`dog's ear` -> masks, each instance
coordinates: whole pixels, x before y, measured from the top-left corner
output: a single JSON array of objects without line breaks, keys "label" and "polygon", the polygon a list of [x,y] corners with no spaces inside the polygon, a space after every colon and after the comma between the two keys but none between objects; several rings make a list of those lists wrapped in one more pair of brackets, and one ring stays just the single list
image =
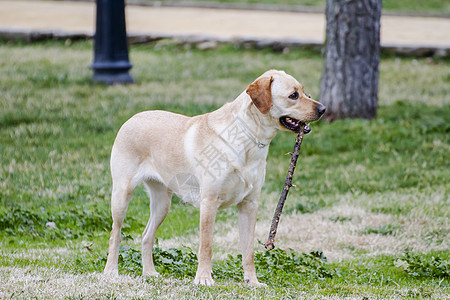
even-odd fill
[{"label": "dog's ear", "polygon": [[271,84],[273,81],[273,76],[269,77],[262,77],[258,79],[248,86],[246,92],[251,98],[253,102],[258,109],[261,113],[266,114],[270,111],[272,104]]}]

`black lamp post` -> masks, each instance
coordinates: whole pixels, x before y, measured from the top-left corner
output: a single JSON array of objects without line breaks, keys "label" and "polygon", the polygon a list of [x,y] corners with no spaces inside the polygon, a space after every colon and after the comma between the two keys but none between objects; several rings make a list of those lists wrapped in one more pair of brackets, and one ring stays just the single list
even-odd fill
[{"label": "black lamp post", "polygon": [[129,72],[132,66],[129,61],[125,19],[125,5],[124,0],[97,0],[95,41],[94,50],[94,60],[91,67],[94,71],[93,80],[107,84],[126,83],[133,83],[134,81]]}]

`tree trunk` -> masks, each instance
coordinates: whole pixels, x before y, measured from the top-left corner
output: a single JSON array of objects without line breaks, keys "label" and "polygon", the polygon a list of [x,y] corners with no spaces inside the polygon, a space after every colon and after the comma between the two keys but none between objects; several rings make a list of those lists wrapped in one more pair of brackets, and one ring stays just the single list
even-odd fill
[{"label": "tree trunk", "polygon": [[322,76],[320,101],[327,107],[325,118],[331,121],[344,118],[364,118],[371,119],[376,116],[378,97],[378,82],[380,51],[380,32],[381,0],[327,0],[326,11],[327,24],[326,29],[326,44],[324,68]]}]

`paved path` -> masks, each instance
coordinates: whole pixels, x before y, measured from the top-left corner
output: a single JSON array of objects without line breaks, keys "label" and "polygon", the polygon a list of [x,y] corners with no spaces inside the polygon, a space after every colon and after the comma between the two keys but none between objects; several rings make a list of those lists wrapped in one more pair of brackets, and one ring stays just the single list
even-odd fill
[{"label": "paved path", "polygon": [[[156,37],[170,37],[208,39],[219,41],[242,40],[266,40],[299,43],[322,43],[324,39],[325,27],[325,18],[323,13],[310,13],[256,10],[244,10],[174,7],[157,7],[128,5],[126,9],[127,27],[129,35],[136,35]],[[0,32],[52,32],[58,35],[73,34],[93,35],[94,29],[95,3],[89,2],[13,0],[0,0]],[[382,16],[381,42],[383,46],[416,47],[432,47],[440,49],[450,49],[450,18],[389,16]]]}]

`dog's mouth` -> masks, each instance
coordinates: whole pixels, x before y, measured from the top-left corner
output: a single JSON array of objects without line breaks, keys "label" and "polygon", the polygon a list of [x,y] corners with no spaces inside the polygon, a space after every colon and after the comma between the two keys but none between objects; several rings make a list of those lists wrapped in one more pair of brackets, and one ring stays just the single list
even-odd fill
[{"label": "dog's mouth", "polygon": [[300,127],[304,126],[303,132],[305,133],[303,134],[307,134],[311,132],[311,129],[309,125],[301,121],[287,116],[284,116],[279,119],[279,120],[282,125],[286,128],[297,133],[299,132],[300,128]]}]

